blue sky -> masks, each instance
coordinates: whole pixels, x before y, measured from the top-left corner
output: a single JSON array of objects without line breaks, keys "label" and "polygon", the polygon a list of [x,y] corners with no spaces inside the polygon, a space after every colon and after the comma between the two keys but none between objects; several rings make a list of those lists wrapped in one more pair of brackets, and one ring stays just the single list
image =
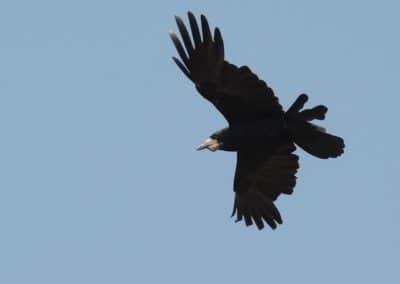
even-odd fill
[{"label": "blue sky", "polygon": [[[400,75],[399,2],[395,1],[231,1],[227,4],[214,1],[17,1],[3,1],[0,5],[0,252],[0,283],[22,283],[259,283],[398,283],[400,255],[400,195],[397,182],[400,138],[398,131],[399,81]],[[206,14],[212,26],[219,25],[224,36],[227,60],[238,65],[246,64],[270,85],[287,108],[302,91],[310,95],[310,105],[325,104],[330,108],[324,126],[345,138],[347,148],[344,156],[336,160],[318,160],[299,150],[301,166],[294,195],[281,197],[277,203],[285,222],[275,231],[261,231],[229,219],[233,201],[232,183],[236,156],[231,153],[195,152],[195,146],[210,134],[227,125],[219,113],[196,93],[192,85],[170,60],[175,51],[167,35],[170,29],[176,30],[173,15],[186,17],[187,10]]]}]

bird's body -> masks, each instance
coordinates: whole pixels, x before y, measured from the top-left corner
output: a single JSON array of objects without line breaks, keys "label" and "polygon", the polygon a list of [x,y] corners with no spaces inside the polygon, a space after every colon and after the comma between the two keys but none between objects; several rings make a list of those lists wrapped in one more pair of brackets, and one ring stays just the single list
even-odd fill
[{"label": "bird's body", "polygon": [[323,159],[337,157],[343,153],[344,145],[342,138],[326,133],[323,128],[317,126],[309,122],[315,119],[323,120],[327,111],[326,107],[321,105],[310,109],[302,110],[308,98],[305,94],[300,95],[289,109],[285,112],[271,88],[263,81],[258,78],[247,66],[237,67],[224,59],[224,47],[220,31],[216,27],[213,38],[206,17],[201,16],[201,33],[194,16],[189,12],[189,20],[193,38],[193,43],[188,32],[180,17],[175,17],[185,48],[174,33],[169,33],[183,62],[173,57],[175,62],[182,71],[195,85],[200,94],[214,105],[228,121],[229,126],[214,133],[198,149],[233,151],[237,152],[237,163],[234,184],[235,198],[233,215],[237,214],[237,221],[244,219],[247,225],[256,224],[260,230],[264,227],[264,222],[274,229],[277,223],[282,224],[282,219],[279,212],[273,203],[281,193],[291,194],[296,183],[296,174],[298,167],[298,156],[294,154],[296,144],[312,155]]},{"label": "bird's body", "polygon": [[265,148],[272,149],[278,146],[282,143],[291,141],[290,134],[287,124],[283,118],[265,118],[253,122],[224,128],[216,132],[210,136],[211,138],[218,139],[225,142],[225,144],[221,144],[220,150],[231,151],[258,151]]}]

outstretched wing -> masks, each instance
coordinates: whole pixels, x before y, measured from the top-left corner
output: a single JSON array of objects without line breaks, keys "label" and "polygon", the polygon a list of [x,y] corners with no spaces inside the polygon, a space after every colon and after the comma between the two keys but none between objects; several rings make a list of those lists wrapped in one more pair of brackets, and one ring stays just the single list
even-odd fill
[{"label": "outstretched wing", "polygon": [[247,66],[238,67],[224,60],[224,46],[222,37],[218,28],[215,28],[214,35],[212,36],[206,17],[201,14],[201,33],[195,17],[189,11],[188,16],[193,39],[193,43],[190,37],[189,33],[181,19],[176,16],[176,22],[182,38],[183,44],[173,32],[169,33],[171,38],[181,59],[172,58],[181,70],[195,85],[198,91],[220,111],[231,125],[254,121],[263,118],[283,115],[282,107],[275,96],[272,89],[268,87],[266,83],[258,78]]},{"label": "outstretched wing", "polygon": [[238,152],[237,157],[237,163],[234,184],[235,198],[232,216],[237,215],[237,221],[244,219],[247,226],[255,223],[260,231],[264,226],[263,220],[273,229],[277,227],[276,223],[281,224],[282,219],[278,210],[273,203],[281,193],[287,194],[291,194],[296,183],[296,174],[298,167],[298,156],[292,153],[296,149],[293,143],[288,143],[272,153],[268,152],[260,153],[259,151],[245,152]]}]

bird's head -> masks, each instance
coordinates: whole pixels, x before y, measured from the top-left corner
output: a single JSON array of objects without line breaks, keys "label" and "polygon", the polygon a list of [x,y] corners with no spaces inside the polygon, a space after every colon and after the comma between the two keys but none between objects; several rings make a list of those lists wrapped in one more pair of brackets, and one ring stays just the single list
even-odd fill
[{"label": "bird's head", "polygon": [[235,143],[235,138],[234,140],[235,134],[237,137],[237,133],[227,126],[226,128],[219,130],[214,133],[202,143],[198,146],[197,150],[200,150],[207,149],[213,152],[218,151],[216,150],[231,151],[235,151],[237,150],[237,146]]}]

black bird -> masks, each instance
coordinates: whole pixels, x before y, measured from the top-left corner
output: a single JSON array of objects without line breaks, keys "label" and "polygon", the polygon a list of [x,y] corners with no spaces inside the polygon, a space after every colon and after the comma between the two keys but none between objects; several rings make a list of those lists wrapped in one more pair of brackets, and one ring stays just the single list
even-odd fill
[{"label": "black bird", "polygon": [[339,157],[344,152],[344,142],[342,138],[327,133],[325,129],[309,122],[315,119],[323,120],[327,111],[327,107],[320,105],[310,109],[302,110],[309,97],[302,93],[285,113],[272,89],[246,66],[237,67],[224,59],[224,45],[220,30],[215,28],[213,36],[205,16],[201,14],[201,31],[193,14],[188,11],[188,15],[193,42],[181,18],[175,16],[177,25],[183,41],[183,45],[174,32],[170,32],[170,36],[181,59],[172,58],[180,69],[194,84],[199,93],[219,110],[228,122],[229,126],[212,134],[198,149],[221,150],[237,152],[237,162],[234,183],[235,200],[232,216],[237,215],[236,221],[244,220],[247,226],[255,223],[260,231],[266,222],[274,230],[282,221],[281,215],[273,202],[281,193],[291,194],[296,183],[296,174],[298,167],[298,156],[293,153],[296,149],[295,144],[310,154],[322,159]]}]

